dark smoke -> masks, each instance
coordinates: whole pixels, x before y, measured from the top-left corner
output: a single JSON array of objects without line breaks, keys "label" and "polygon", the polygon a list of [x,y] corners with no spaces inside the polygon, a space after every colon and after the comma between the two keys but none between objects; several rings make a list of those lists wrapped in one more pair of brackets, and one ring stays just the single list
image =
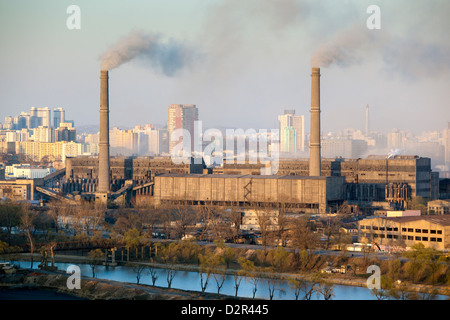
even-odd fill
[{"label": "dark smoke", "polygon": [[160,72],[169,77],[173,76],[184,67],[192,63],[196,55],[195,51],[187,46],[172,39],[167,39],[160,34],[148,33],[141,31],[133,31],[121,39],[109,49],[101,57],[101,70],[110,70],[118,67],[121,65],[134,59],[138,59],[151,65],[156,71]]}]

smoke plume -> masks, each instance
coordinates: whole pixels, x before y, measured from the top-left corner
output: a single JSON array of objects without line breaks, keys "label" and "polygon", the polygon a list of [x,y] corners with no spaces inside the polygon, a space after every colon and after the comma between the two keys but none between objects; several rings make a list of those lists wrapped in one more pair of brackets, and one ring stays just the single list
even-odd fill
[{"label": "smoke plume", "polygon": [[172,39],[167,39],[160,34],[148,33],[141,31],[133,31],[121,39],[104,53],[101,57],[101,70],[110,70],[115,68],[134,59],[139,59],[144,62],[149,63],[151,67],[167,76],[173,76],[184,67],[188,65],[194,60],[196,55],[194,51],[187,46]]},{"label": "smoke plume", "polygon": [[358,25],[356,25],[335,34],[332,39],[321,46],[315,51],[311,59],[311,67],[328,67],[333,64],[344,67],[360,63],[366,58],[384,46],[385,39],[370,31]]}]

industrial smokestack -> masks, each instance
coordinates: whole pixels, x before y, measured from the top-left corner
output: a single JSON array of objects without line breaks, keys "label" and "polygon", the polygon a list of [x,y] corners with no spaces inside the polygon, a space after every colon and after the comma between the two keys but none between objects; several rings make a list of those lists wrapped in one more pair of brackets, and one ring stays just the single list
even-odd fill
[{"label": "industrial smokestack", "polygon": [[320,68],[316,68],[312,68],[311,81],[311,107],[310,144],[310,176],[321,176],[321,154],[320,131]]},{"label": "industrial smokestack", "polygon": [[108,76],[108,70],[101,70],[100,83],[101,83],[100,90],[100,125],[99,148],[99,162],[98,185],[98,193],[109,193],[110,189],[110,165],[109,142],[109,99]]}]

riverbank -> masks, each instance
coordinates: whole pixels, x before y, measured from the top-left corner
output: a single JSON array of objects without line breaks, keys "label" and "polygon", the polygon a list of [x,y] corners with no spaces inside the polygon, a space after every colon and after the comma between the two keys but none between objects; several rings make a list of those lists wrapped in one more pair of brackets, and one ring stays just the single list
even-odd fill
[{"label": "riverbank", "polygon": [[[369,274],[365,277],[359,277],[352,274],[323,274],[322,280],[330,284],[357,287],[367,287],[367,278]],[[450,297],[450,286],[436,286],[421,284],[403,283],[405,287],[404,290],[410,292],[421,293],[428,294],[432,292],[436,294]],[[313,280],[315,274],[311,273],[260,273],[260,278],[273,278],[281,280],[300,279],[309,281]],[[200,266],[197,265],[175,264],[168,265],[159,263],[138,261],[132,263],[141,264],[150,267],[165,269],[172,269],[182,271],[200,272]],[[55,262],[68,263],[88,263],[88,258],[83,256],[55,255]],[[30,254],[17,255],[15,259],[29,261],[30,259]],[[234,275],[240,270],[228,269],[224,272],[229,275]],[[36,254],[34,258],[35,263],[39,263],[40,256]]]},{"label": "riverbank", "polygon": [[57,272],[39,271],[28,269],[19,269],[16,273],[10,274],[0,274],[0,296],[8,297],[8,300],[119,300],[223,300],[238,299],[238,298],[210,293],[202,293],[194,291],[164,288],[142,284],[133,284],[82,276],[81,280],[80,289],[69,289],[67,285],[67,281],[70,275],[63,272]]}]

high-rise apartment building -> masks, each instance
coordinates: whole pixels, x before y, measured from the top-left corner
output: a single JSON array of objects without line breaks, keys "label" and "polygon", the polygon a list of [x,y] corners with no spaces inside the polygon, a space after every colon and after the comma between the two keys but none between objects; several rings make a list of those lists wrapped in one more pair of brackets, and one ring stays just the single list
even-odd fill
[{"label": "high-rise apartment building", "polygon": [[280,145],[280,152],[290,153],[294,153],[298,151],[304,151],[305,149],[304,119],[304,116],[295,116],[295,110],[285,110],[284,115],[279,115],[278,118],[279,123]]},{"label": "high-rise apartment building", "polygon": [[38,126],[40,127],[34,129],[34,131],[33,140],[37,142],[48,142],[50,143],[55,142],[55,132],[53,128],[46,126]]},{"label": "high-rise apartment building", "polygon": [[173,133],[177,129],[184,129],[190,132],[191,138],[191,150],[193,150],[194,144],[194,125],[198,118],[198,111],[197,106],[193,105],[171,104],[168,109],[168,113],[167,128],[169,136],[169,151],[171,152],[174,146],[176,146],[182,139],[182,138],[173,142],[171,138]]},{"label": "high-rise apartment building", "polygon": [[65,122],[65,110],[62,108],[54,108],[53,113],[54,114],[53,119],[53,127],[56,128],[60,127],[60,124]]},{"label": "high-rise apartment building", "polygon": [[159,128],[152,130],[149,134],[149,153],[159,155],[170,152],[169,151],[169,143],[168,145],[169,139],[169,134],[167,129],[164,129]]},{"label": "high-rise apartment building", "polygon": [[40,118],[40,125],[46,127],[50,127],[51,125],[51,110],[47,107],[43,107],[41,108],[37,108],[37,117]]},{"label": "high-rise apartment building", "polygon": [[62,122],[59,127],[55,130],[55,140],[56,142],[61,141],[65,141],[69,142],[72,141],[76,141],[76,129],[72,127],[72,123],[68,123]]},{"label": "high-rise apartment building", "polygon": [[445,157],[445,163],[448,165],[450,165],[450,121],[448,124],[448,128],[444,130],[444,139]]}]

